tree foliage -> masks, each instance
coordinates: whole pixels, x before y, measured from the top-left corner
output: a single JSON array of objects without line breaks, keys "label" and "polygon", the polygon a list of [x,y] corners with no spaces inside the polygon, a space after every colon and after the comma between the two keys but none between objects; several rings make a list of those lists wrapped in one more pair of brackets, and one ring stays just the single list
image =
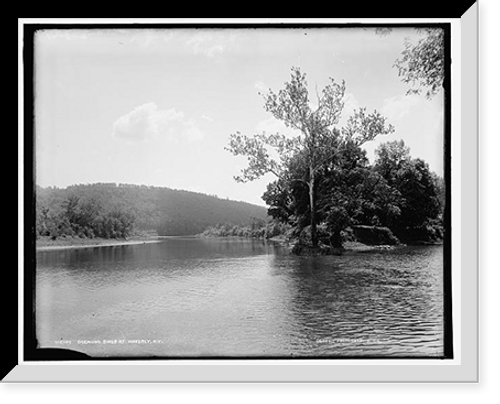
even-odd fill
[{"label": "tree foliage", "polygon": [[[427,163],[420,159],[415,159],[410,156],[410,151],[403,141],[394,141],[381,144],[376,151],[376,159],[373,165],[368,162],[365,151],[353,143],[332,161],[326,162],[317,177],[318,210],[317,215],[320,240],[336,248],[341,247],[343,242],[348,239],[349,229],[373,226],[386,228],[405,243],[432,242],[442,239],[443,233],[442,214],[444,207],[444,182],[442,178],[431,172]],[[292,234],[299,239],[308,225],[309,217],[307,187],[300,183],[285,183],[282,179],[270,184],[263,198],[269,206],[269,214],[277,220],[292,226]],[[290,176],[304,176],[304,170],[299,163],[291,167]]]},{"label": "tree foliage", "polygon": [[389,185],[398,192],[397,204],[400,214],[397,221],[387,223],[401,239],[411,242],[420,239],[438,239],[442,237],[442,214],[444,207],[444,181],[435,174],[431,172],[427,163],[421,159],[414,159],[410,157],[409,150],[401,140],[381,145],[376,151],[377,157],[374,166],[374,170],[382,175]]},{"label": "tree foliage", "polygon": [[86,200],[72,193],[64,197],[59,206],[47,205],[38,200],[37,205],[37,236],[48,236],[54,239],[61,236],[81,237],[92,238],[96,237],[105,238],[124,238],[128,237],[134,228],[135,218],[131,211],[108,206],[104,207],[97,199],[90,199]]},{"label": "tree foliage", "polygon": [[407,40],[405,42],[405,47],[400,58],[396,60],[394,66],[398,69],[398,73],[402,81],[410,86],[408,93],[420,94],[424,91],[427,98],[432,98],[442,88],[445,72],[444,35],[444,30],[441,28],[428,28],[420,30],[426,35],[415,44]]},{"label": "tree foliage", "polygon": [[236,225],[228,223],[219,224],[209,227],[203,231],[202,236],[207,237],[237,237],[254,238],[269,239],[277,236],[281,236],[289,231],[289,226],[276,220],[267,220],[252,218],[251,222],[245,225]]}]

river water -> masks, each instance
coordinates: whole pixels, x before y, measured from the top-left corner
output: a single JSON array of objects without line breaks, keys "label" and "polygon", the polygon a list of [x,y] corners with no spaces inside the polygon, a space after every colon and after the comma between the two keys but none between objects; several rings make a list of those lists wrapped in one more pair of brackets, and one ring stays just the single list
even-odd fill
[{"label": "river water", "polygon": [[441,246],[403,247],[390,251],[348,253],[342,256],[304,257],[292,256],[279,244],[245,239],[189,238],[169,238],[158,243],[46,251],[37,252],[36,299],[36,331],[40,347],[70,348],[97,357],[191,357],[195,358],[340,357],[441,357],[443,353],[443,250]]}]

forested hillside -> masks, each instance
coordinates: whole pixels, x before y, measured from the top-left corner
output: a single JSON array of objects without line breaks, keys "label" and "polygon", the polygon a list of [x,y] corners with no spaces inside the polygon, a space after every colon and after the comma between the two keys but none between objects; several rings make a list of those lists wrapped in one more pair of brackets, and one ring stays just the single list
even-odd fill
[{"label": "forested hillside", "polygon": [[107,238],[126,237],[137,231],[157,231],[159,235],[191,235],[203,232],[205,228],[221,223],[231,223],[235,225],[244,225],[251,222],[253,218],[264,219],[268,216],[266,208],[242,202],[237,202],[199,193],[166,188],[107,183],[99,183],[87,185],[75,185],[64,189],[36,187],[36,236],[47,236],[55,238],[62,235],[86,237],[102,237]]}]

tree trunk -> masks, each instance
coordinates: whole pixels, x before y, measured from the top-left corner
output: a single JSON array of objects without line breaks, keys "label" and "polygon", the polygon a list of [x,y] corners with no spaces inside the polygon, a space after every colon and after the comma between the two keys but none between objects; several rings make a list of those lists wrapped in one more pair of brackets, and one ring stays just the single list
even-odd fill
[{"label": "tree trunk", "polygon": [[310,217],[311,237],[312,247],[318,247],[318,241],[316,217],[316,207],[315,188],[315,184],[314,171],[312,167],[310,167],[310,178],[309,187],[310,209]]}]

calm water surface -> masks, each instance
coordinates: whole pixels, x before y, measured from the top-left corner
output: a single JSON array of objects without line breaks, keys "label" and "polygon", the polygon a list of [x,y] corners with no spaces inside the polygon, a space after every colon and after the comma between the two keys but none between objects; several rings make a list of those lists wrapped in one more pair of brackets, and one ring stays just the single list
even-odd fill
[{"label": "calm water surface", "polygon": [[37,253],[36,303],[37,336],[41,347],[65,347],[101,357],[108,356],[257,357],[410,356],[441,356],[443,352],[442,246],[398,248],[392,251],[347,254],[343,256],[299,257],[290,255],[279,245],[257,241],[230,239],[173,238],[150,244],[47,251]]}]

